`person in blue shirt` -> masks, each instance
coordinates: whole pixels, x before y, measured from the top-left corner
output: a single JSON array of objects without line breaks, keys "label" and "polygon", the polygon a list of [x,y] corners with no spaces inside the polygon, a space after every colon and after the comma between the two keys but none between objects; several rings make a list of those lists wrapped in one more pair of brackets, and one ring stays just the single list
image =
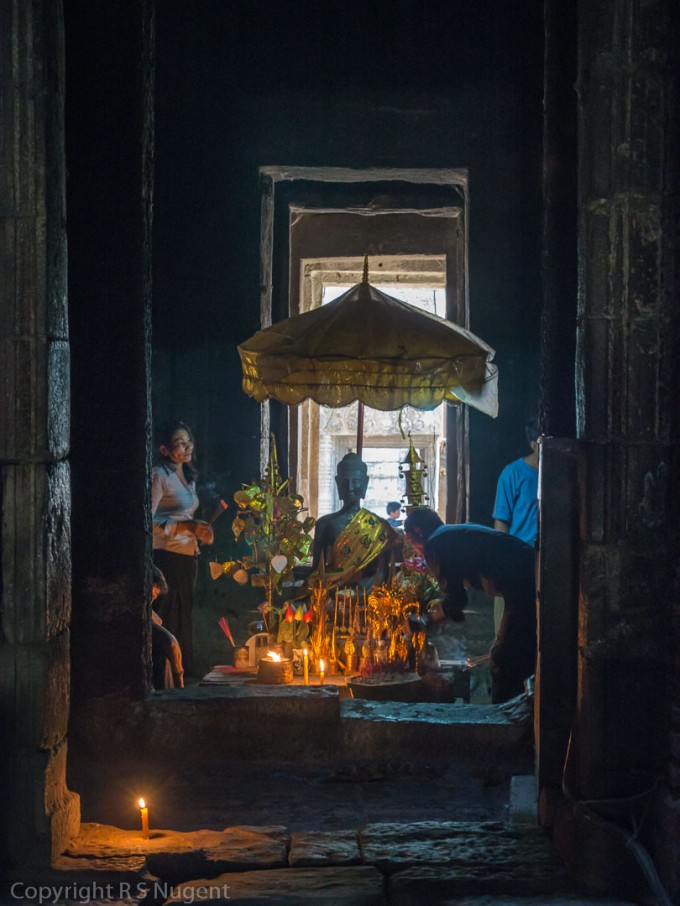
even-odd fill
[{"label": "person in blue shirt", "polygon": [[502,703],[524,692],[524,681],[535,672],[536,648],[536,608],[535,557],[533,548],[517,538],[482,525],[470,524],[444,525],[438,514],[429,507],[420,506],[412,509],[406,519],[404,527],[407,543],[419,554],[423,555],[445,594],[440,607],[431,614],[431,620],[441,620],[447,617],[458,622],[463,621],[468,588],[481,589],[489,595],[503,597],[504,609],[496,637],[490,649],[489,662],[492,684],[491,703]]},{"label": "person in blue shirt", "polygon": [[398,528],[402,527],[401,514],[401,504],[397,501],[392,501],[387,504],[386,508],[387,516],[388,516],[387,521],[390,526],[394,528]]},{"label": "person in blue shirt", "polygon": [[495,530],[512,535],[533,546],[535,542],[538,528],[538,507],[537,503],[538,487],[538,432],[536,419],[530,419],[525,426],[525,430],[531,453],[512,462],[503,469],[498,480],[493,515]]}]

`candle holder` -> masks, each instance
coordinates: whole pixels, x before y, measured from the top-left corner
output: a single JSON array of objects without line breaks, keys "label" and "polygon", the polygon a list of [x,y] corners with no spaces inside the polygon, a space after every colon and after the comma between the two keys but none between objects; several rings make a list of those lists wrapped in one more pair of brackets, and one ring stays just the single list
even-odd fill
[{"label": "candle holder", "polygon": [[267,656],[261,658],[258,664],[258,670],[257,679],[259,683],[276,685],[281,684],[288,684],[293,682],[293,664],[290,659],[281,657],[271,657],[276,652],[269,652]]}]

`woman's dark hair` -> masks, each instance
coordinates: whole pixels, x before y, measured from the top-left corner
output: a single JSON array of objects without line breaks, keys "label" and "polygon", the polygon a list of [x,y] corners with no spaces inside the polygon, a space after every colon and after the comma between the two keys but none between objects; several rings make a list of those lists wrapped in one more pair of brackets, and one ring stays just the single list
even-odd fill
[{"label": "woman's dark hair", "polygon": [[411,509],[404,523],[404,532],[422,540],[426,541],[434,531],[444,524],[436,511],[426,506],[419,506]]},{"label": "woman's dark hair", "polygon": [[154,564],[152,567],[152,587],[154,586],[159,588],[160,595],[166,595],[168,592],[168,585],[164,575],[160,569]]},{"label": "woman's dark hair", "polygon": [[[185,430],[188,434],[193,443],[194,441],[194,435],[192,429],[184,421],[177,419],[168,419],[156,427],[154,431],[154,444],[157,455],[161,462],[167,462],[168,458],[164,456],[160,452],[160,447],[164,446],[168,448],[172,447],[172,439],[175,432],[181,429]],[[188,482],[196,481],[198,472],[192,458],[191,462],[183,464],[184,476]]]}]

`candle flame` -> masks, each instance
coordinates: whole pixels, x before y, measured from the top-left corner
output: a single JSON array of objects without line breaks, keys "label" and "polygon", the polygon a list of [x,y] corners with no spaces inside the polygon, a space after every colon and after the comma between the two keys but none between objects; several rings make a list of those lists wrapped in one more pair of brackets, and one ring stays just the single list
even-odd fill
[{"label": "candle flame", "polygon": [[323,673],[325,670],[324,660],[320,660],[319,665],[320,672]]},{"label": "candle flame", "polygon": [[270,660],[276,662],[280,662],[281,660],[281,655],[276,652],[270,650],[269,652],[268,650],[267,656]]},{"label": "candle flame", "polygon": [[143,809],[143,808],[147,807],[145,805],[145,800],[142,798],[141,797],[138,801],[139,803],[139,807]]},{"label": "candle flame", "polygon": [[303,650],[303,656],[306,657],[308,656],[308,650],[309,649],[305,648]]}]

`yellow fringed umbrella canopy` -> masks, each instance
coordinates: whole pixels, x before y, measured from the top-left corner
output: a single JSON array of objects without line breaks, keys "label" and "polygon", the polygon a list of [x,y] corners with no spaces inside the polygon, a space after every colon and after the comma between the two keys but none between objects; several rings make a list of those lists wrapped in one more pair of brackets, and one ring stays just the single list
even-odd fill
[{"label": "yellow fringed umbrella canopy", "polygon": [[243,390],[259,402],[272,398],[287,405],[297,405],[308,399],[333,408],[345,406],[357,400],[369,407],[384,411],[397,410],[407,405],[420,409],[431,409],[443,402],[468,404],[495,418],[498,412],[497,367],[493,364],[494,350],[472,333],[440,317],[417,309],[378,290],[369,283],[365,265],[364,280],[327,305],[286,319],[258,332],[238,347],[243,371]]}]

